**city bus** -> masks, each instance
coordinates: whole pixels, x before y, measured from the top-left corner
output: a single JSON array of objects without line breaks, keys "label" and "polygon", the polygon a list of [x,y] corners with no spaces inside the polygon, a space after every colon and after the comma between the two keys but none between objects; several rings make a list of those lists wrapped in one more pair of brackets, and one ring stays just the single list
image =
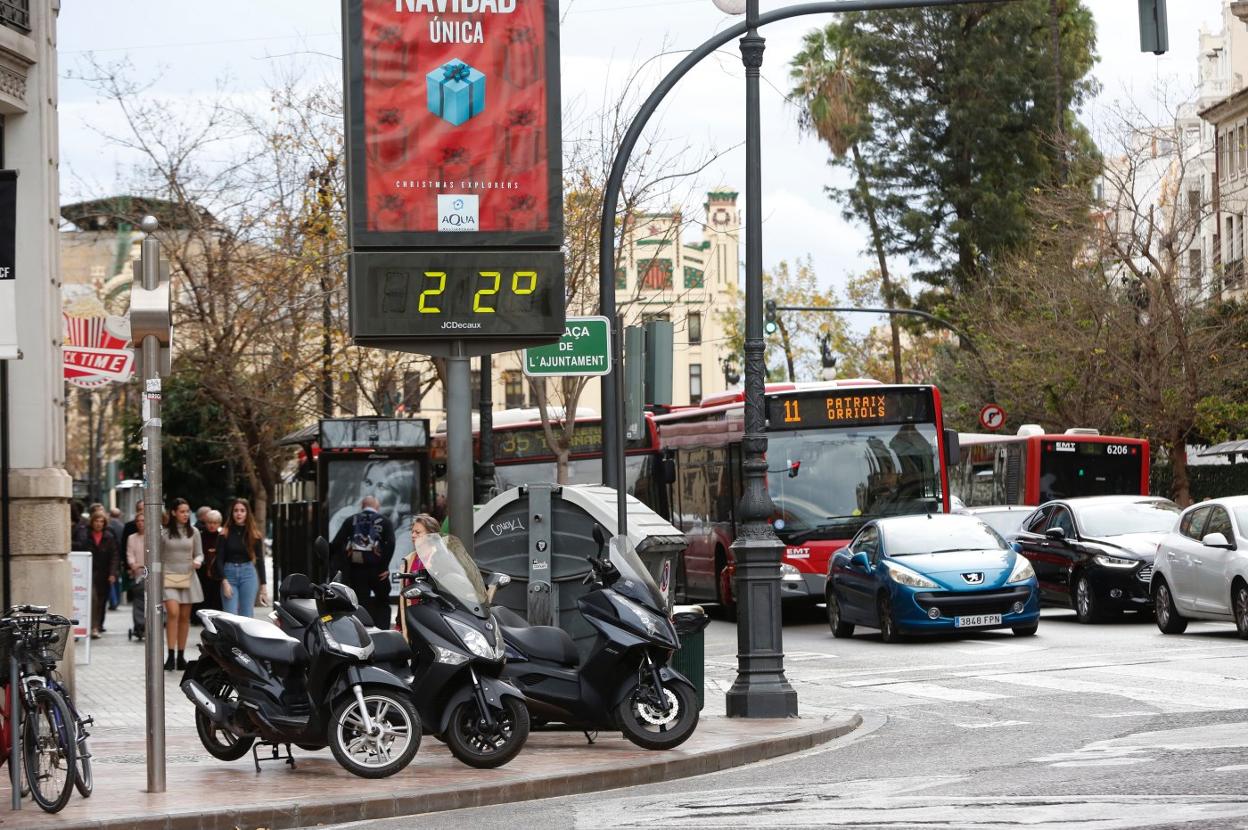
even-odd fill
[{"label": "city bus", "polygon": [[[948,461],[957,461],[958,433],[944,428],[940,393],[931,385],[886,385],[868,378],[813,384],[773,384],[765,389],[767,488],[775,508],[770,522],[785,547],[781,564],[783,598],[822,603],[829,560],[869,520],[878,516],[949,512]],[[675,575],[677,601],[714,601],[734,610],[732,545],[740,529],[739,504],[743,488],[744,395],[739,390],[709,397],[699,406],[656,417],[668,491],[666,517],[685,532],[689,542]]]},{"label": "city bus", "polygon": [[[528,408],[502,411],[494,414],[493,435],[496,491],[500,492],[524,484],[557,482],[557,466],[555,454],[549,448],[538,410]],[[660,479],[658,437],[653,415],[646,413],[644,434],[639,438],[626,440],[626,487],[628,492],[650,505],[665,505],[665,496]],[[567,484],[602,484],[603,433],[601,417],[592,410],[579,407],[567,469]],[[444,428],[433,434],[431,445],[431,457],[434,465],[436,494],[445,497],[446,432]],[[479,428],[474,419],[474,457],[479,457]]]},{"label": "city bus", "polygon": [[1074,428],[1060,434],[1048,434],[1039,425],[1022,425],[1017,435],[960,434],[962,458],[952,469],[950,475],[952,492],[968,507],[987,505],[1017,505],[1036,506],[1052,499],[1099,495],[1148,495],[1150,472],[1149,442],[1143,439],[1101,435],[1094,429]]}]

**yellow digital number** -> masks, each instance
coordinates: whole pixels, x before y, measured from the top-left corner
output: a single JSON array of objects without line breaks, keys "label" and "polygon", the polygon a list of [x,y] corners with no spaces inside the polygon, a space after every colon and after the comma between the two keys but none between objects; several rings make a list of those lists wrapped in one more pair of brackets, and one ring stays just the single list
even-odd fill
[{"label": "yellow digital number", "polygon": [[501,278],[501,273],[497,271],[482,271],[477,275],[481,278],[492,278],[493,282],[493,288],[481,288],[474,295],[473,309],[474,313],[496,313],[496,308],[484,307],[481,304],[481,298],[484,296],[496,295],[500,290]]},{"label": "yellow digital number", "polygon": [[[513,273],[512,290],[513,294],[520,295],[524,295],[531,294],[535,291],[537,279],[537,271],[517,271]],[[528,284],[527,288],[521,286],[521,280],[527,280]]]},{"label": "yellow digital number", "polygon": [[801,418],[799,408],[799,402],[796,400],[784,400],[785,410],[784,423],[801,423]]},{"label": "yellow digital number", "polygon": [[440,308],[427,305],[427,298],[439,296],[445,291],[446,283],[446,273],[439,271],[426,271],[423,276],[427,279],[436,279],[438,283],[437,287],[426,289],[419,294],[418,311],[421,313],[442,313]]}]

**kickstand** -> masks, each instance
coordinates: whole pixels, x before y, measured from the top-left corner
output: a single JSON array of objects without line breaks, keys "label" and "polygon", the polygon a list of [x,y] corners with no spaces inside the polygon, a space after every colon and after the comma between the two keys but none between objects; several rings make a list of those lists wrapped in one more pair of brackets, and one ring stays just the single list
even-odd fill
[{"label": "kickstand", "polygon": [[589,732],[591,731],[583,731],[589,745],[593,745],[595,742],[598,735],[597,731]]},{"label": "kickstand", "polygon": [[[276,743],[260,742],[256,742],[252,747],[253,763],[258,774],[261,770],[260,764],[261,760],[269,761],[274,760],[278,760],[283,761],[293,769],[297,767],[291,749],[291,745],[288,743],[284,744],[286,755],[283,759],[280,753],[280,745]],[[258,751],[261,746],[269,746],[271,753],[270,757],[263,759],[258,756]]]}]

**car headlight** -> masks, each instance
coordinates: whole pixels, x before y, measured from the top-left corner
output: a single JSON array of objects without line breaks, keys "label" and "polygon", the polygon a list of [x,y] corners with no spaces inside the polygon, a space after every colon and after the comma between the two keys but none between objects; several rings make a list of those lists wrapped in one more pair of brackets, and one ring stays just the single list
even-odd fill
[{"label": "car headlight", "polygon": [[1015,563],[1007,582],[1009,584],[1024,582],[1035,578],[1035,573],[1031,564],[1028,559],[1021,555],[1016,555],[1015,559]]},{"label": "car headlight", "polygon": [[801,573],[796,567],[788,563],[781,563],[780,568],[780,572],[782,581],[793,582],[801,581],[802,578]]},{"label": "car headlight", "polygon": [[477,656],[485,659],[494,660],[500,659],[502,655],[496,644],[491,644],[484,634],[470,626],[452,618],[447,618],[447,621],[468,650]]},{"label": "car headlight", "polygon": [[638,626],[644,629],[649,635],[654,636],[658,635],[661,629],[661,625],[659,619],[649,611],[636,603],[621,595],[617,595],[612,599],[616,600],[617,608],[627,612]]},{"label": "car headlight", "polygon": [[885,561],[885,566],[890,577],[899,584],[908,587],[938,589],[940,586],[931,580],[912,570],[891,561]]},{"label": "car headlight", "polygon": [[1138,566],[1140,562],[1139,560],[1129,559],[1102,554],[1097,554],[1094,558],[1097,564],[1108,567],[1117,568],[1130,568]]}]

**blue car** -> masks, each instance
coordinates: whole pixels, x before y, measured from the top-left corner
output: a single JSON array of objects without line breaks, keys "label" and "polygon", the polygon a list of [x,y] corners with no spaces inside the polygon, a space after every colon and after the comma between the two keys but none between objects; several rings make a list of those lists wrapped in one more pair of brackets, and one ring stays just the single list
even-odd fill
[{"label": "blue car", "polygon": [[947,514],[885,517],[866,524],[846,547],[836,553],[831,560],[825,593],[828,619],[834,637],[852,637],[856,624],[879,629],[885,642],[896,642],[906,635],[1009,628],[1018,636],[1031,636],[1037,632],[1040,613],[1039,587],[1031,564],[988,525],[973,516]]}]

